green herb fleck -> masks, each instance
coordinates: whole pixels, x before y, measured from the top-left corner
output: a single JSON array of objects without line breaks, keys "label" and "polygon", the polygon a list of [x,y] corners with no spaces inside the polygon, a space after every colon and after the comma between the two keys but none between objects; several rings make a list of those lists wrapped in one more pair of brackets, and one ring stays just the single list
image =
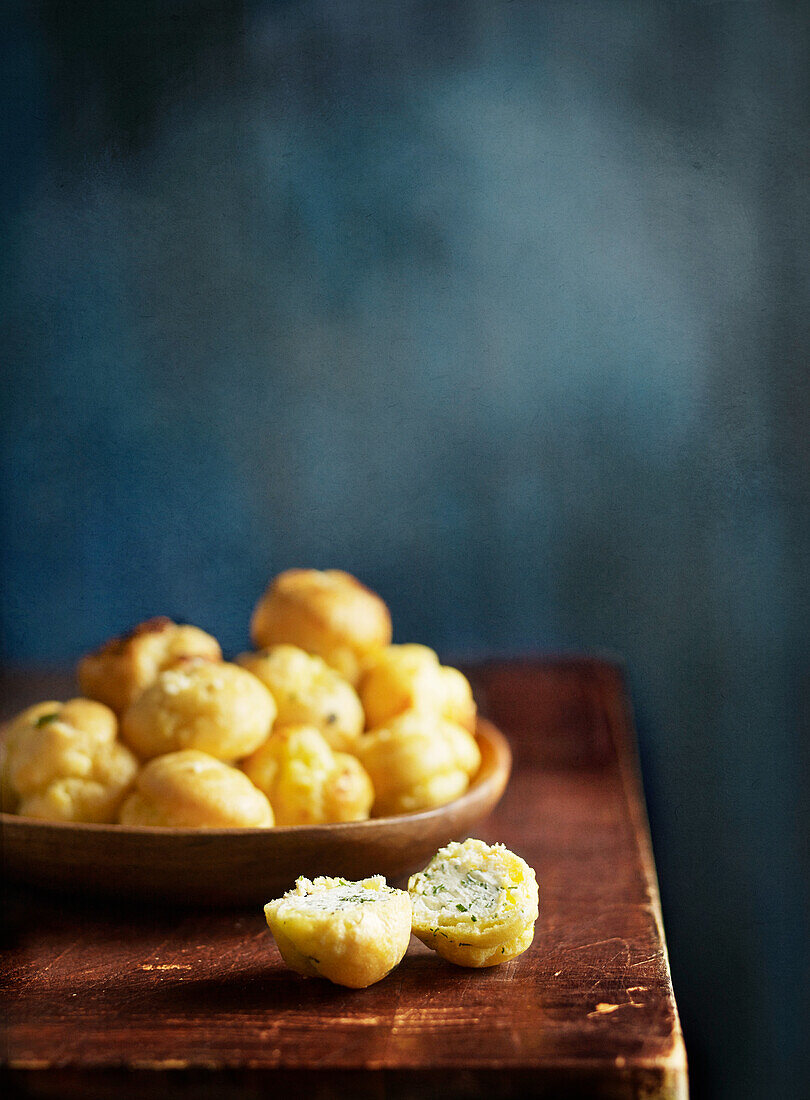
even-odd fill
[{"label": "green herb fleck", "polygon": [[466,912],[468,907],[467,907],[460,903],[457,903],[456,907],[458,911]]},{"label": "green herb fleck", "polygon": [[57,719],[59,714],[56,711],[51,713],[42,715],[36,720],[35,725],[37,728],[41,728]]}]

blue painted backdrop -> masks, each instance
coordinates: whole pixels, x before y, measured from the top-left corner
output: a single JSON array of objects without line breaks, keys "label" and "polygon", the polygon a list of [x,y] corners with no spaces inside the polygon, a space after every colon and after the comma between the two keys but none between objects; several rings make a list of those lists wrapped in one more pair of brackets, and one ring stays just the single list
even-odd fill
[{"label": "blue painted backdrop", "polygon": [[2,645],[6,660],[66,660],[149,614],[165,612],[212,629],[230,650],[244,645],[249,610],[270,574],[292,564],[339,565],[358,573],[392,604],[398,636],[470,655],[555,647],[606,647],[626,656],[634,689],[676,987],[686,1028],[696,1095],[786,1097],[802,1094],[807,944],[802,924],[807,856],[808,384],[808,11],[801,3],[237,3],[167,0],[52,3],[6,8],[3,204],[4,350]]}]

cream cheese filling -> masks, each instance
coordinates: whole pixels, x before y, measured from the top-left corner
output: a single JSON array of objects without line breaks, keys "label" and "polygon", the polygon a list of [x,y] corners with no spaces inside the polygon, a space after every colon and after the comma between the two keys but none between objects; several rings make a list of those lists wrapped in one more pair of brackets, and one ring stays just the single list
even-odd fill
[{"label": "cream cheese filling", "polygon": [[294,890],[282,899],[284,909],[289,909],[299,913],[308,912],[325,912],[340,909],[353,909],[359,906],[372,905],[394,892],[388,886],[364,887],[361,882],[339,881],[339,885],[321,887],[316,884],[301,885],[300,892]]},{"label": "cream cheese filling", "polygon": [[479,919],[491,919],[496,916],[502,903],[504,891],[515,888],[506,874],[497,868],[483,869],[468,861],[455,859],[431,864],[419,877],[414,889],[415,899],[429,913],[440,919],[469,919],[474,923]]}]

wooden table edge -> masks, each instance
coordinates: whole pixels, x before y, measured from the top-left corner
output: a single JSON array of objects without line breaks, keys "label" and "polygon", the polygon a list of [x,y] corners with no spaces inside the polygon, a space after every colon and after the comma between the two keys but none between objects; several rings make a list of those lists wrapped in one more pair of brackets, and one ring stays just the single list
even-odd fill
[{"label": "wooden table edge", "polygon": [[[677,1096],[688,1097],[688,1063],[682,1028],[673,989],[668,949],[664,927],[659,885],[654,857],[642,777],[635,720],[625,664],[618,658],[596,656],[585,659],[591,660],[600,686],[600,695],[617,758],[627,806],[638,839],[639,856],[646,883],[650,910],[655,922],[662,952],[662,959],[669,982],[668,998],[673,1016],[672,1048],[664,1057],[651,1060],[682,1079],[684,1091]],[[605,682],[612,679],[617,690],[609,690]]]}]

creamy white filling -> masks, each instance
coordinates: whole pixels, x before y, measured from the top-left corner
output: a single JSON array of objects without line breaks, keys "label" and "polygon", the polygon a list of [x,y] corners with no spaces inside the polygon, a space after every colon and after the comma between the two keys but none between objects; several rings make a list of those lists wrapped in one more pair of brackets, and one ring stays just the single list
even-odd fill
[{"label": "creamy white filling", "polygon": [[316,890],[311,893],[291,893],[283,899],[297,911],[329,911],[371,905],[385,897],[389,890],[365,888],[357,883],[348,882],[338,887]]},{"label": "creamy white filling", "polygon": [[422,905],[432,914],[453,916],[458,919],[467,914],[471,919],[492,916],[497,912],[503,891],[511,885],[505,874],[496,870],[483,870],[463,861],[441,861],[428,867],[419,877],[414,891]]}]

